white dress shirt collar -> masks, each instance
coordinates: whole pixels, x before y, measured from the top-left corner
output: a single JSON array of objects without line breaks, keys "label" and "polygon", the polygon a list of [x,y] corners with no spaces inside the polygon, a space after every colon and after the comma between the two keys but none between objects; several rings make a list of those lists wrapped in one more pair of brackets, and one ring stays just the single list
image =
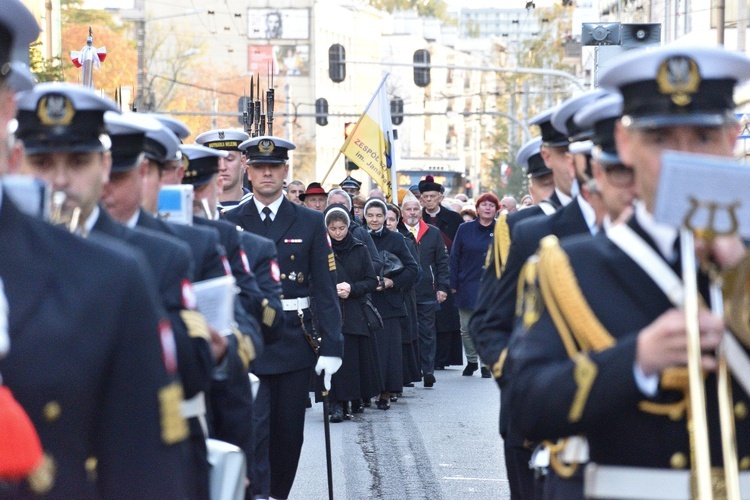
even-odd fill
[{"label": "white dress shirt collar", "polygon": [[254,202],[259,214],[261,215],[261,220],[264,220],[263,212],[263,208],[268,207],[271,211],[270,217],[273,222],[278,212],[280,206],[284,198],[282,193],[275,201],[268,205],[264,205],[255,197],[252,198],[253,203]]},{"label": "white dress shirt collar", "polygon": [[635,203],[635,216],[638,223],[641,227],[652,239],[656,245],[659,251],[668,261],[672,261],[675,257],[674,252],[674,244],[678,235],[678,230],[670,226],[657,222],[652,214],[648,212],[643,202],[638,199]]}]

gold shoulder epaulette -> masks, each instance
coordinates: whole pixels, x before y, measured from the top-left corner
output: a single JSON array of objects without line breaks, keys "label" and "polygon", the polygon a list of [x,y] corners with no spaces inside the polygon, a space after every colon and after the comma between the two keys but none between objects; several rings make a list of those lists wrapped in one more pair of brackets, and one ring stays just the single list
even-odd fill
[{"label": "gold shoulder epaulette", "polygon": [[[560,246],[556,236],[547,236],[540,242],[539,257],[539,279],[544,301],[562,337],[567,331],[569,339],[563,339],[571,359],[579,351],[601,351],[614,345],[616,340],[604,327],[590,308],[580,288],[567,255]],[[570,349],[573,339],[577,342],[579,348]]]},{"label": "gold shoulder epaulette", "polygon": [[507,214],[501,214],[496,221],[494,230],[493,249],[494,262],[496,278],[499,279],[507,261],[510,246],[511,242],[511,238],[506,218],[507,218]]},{"label": "gold shoulder epaulette", "polygon": [[573,377],[577,387],[568,416],[568,422],[576,422],[581,419],[592,387],[598,374],[598,367],[588,356],[587,352],[603,350],[615,344],[615,339],[603,326],[593,312],[582,293],[567,255],[560,246],[556,236],[546,236],[540,243],[538,269],[539,285],[544,303],[557,330],[568,354],[575,364]]}]

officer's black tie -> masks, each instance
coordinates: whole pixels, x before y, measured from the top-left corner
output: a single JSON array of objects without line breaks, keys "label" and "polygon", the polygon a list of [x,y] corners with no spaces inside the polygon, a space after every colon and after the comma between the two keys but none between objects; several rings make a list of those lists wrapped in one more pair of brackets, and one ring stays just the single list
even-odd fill
[{"label": "officer's black tie", "polygon": [[265,216],[264,220],[264,224],[267,229],[271,227],[272,222],[273,222],[271,218],[272,211],[268,206],[264,207],[262,211]]}]

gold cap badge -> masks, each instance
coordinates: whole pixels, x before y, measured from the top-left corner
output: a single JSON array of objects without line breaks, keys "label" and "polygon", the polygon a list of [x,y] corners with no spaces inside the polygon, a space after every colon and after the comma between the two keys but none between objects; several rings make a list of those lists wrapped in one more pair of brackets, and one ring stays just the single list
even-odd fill
[{"label": "gold cap badge", "polygon": [[678,106],[686,106],[692,102],[692,95],[697,92],[701,81],[701,77],[697,63],[692,59],[686,56],[676,56],[665,59],[659,67],[656,79],[660,93],[670,96],[672,101]]},{"label": "gold cap badge", "polygon": [[48,94],[40,99],[37,108],[37,115],[42,125],[49,126],[67,126],[72,122],[75,112],[71,101],[66,96],[59,94]]},{"label": "gold cap badge", "polygon": [[272,140],[268,139],[264,139],[258,142],[258,149],[260,153],[267,154],[273,152],[275,146]]}]

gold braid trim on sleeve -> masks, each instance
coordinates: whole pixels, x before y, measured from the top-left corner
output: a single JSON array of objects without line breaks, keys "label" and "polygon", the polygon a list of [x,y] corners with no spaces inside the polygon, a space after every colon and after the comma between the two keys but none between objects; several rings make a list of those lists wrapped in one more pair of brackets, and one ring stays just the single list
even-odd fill
[{"label": "gold braid trim on sleeve", "polygon": [[511,242],[511,238],[506,219],[508,215],[504,214],[501,214],[496,221],[494,230],[493,251],[496,278],[500,279],[503,270],[507,261]]},{"label": "gold braid trim on sleeve", "polygon": [[257,357],[253,343],[249,337],[241,333],[237,328],[233,328],[233,333],[237,339],[238,345],[237,344],[238,353],[245,369],[248,370],[250,363]]},{"label": "gold braid trim on sleeve", "polygon": [[186,309],[180,310],[180,316],[187,328],[188,333],[191,338],[202,338],[208,342],[210,342],[210,335],[205,317],[200,313],[196,311]]}]

